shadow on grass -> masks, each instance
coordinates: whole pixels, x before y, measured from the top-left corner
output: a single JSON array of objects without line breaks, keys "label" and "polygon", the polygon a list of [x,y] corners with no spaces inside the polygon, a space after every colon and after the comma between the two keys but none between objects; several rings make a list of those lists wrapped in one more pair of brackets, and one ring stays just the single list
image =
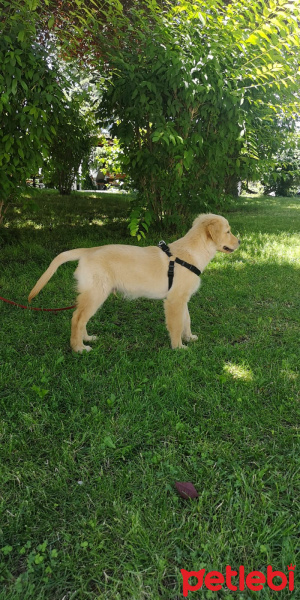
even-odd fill
[{"label": "shadow on grass", "polygon": [[22,198],[10,206],[6,216],[5,227],[16,229],[26,229],[27,227],[40,230],[49,228],[53,230],[58,226],[64,226],[71,227],[94,224],[101,225],[126,220],[130,211],[134,195],[130,194],[107,194],[103,195],[91,194],[87,194],[75,192],[68,196],[60,196],[55,192],[46,190],[32,191],[24,194]]}]

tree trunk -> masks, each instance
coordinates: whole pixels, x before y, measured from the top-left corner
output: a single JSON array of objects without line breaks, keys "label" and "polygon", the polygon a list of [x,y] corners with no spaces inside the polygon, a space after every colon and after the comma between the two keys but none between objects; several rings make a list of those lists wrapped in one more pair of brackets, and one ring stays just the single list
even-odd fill
[{"label": "tree trunk", "polygon": [[240,196],[241,190],[241,182],[237,176],[236,175],[232,175],[227,178],[225,185],[225,193],[230,195],[236,198]]}]

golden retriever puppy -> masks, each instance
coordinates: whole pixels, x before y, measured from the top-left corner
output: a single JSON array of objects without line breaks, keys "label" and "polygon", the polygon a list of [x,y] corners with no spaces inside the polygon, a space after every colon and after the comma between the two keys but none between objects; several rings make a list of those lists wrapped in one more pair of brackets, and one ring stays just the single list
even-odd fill
[{"label": "golden retriever puppy", "polygon": [[[79,261],[75,274],[78,290],[77,307],[73,314],[70,341],[72,349],[77,352],[88,351],[92,348],[82,342],[95,340],[97,336],[89,336],[86,329],[86,324],[111,293],[117,291],[129,298],[143,297],[164,300],[166,324],[170,336],[172,348],[184,348],[183,342],[198,339],[191,332],[190,318],[188,308],[188,300],[198,290],[200,283],[199,275],[215,255],[217,251],[230,253],[237,249],[240,242],[231,232],[228,222],[224,217],[212,214],[202,214],[195,219],[192,227],[185,236],[171,243],[169,247],[165,246],[165,251],[159,246],[140,247],[125,245],[109,245],[92,248],[82,248],[63,252],[55,258],[29,294],[29,302],[36,296],[54,274],[59,266],[68,261]],[[170,263],[177,258],[184,264],[172,263],[174,278],[169,275]]]}]

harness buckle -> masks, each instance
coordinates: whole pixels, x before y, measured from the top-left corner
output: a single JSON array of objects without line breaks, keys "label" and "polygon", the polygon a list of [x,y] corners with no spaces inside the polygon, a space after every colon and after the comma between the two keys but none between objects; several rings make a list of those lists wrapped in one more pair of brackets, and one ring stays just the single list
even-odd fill
[{"label": "harness buckle", "polygon": [[172,256],[172,254],[169,247],[165,242],[166,241],[162,240],[158,243],[158,247],[163,251],[170,257]]}]

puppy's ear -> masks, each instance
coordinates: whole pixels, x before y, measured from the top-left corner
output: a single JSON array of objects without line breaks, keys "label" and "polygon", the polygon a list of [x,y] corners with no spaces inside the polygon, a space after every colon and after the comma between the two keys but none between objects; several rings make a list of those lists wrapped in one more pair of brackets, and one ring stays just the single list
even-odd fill
[{"label": "puppy's ear", "polygon": [[212,219],[207,223],[206,228],[207,237],[211,239],[217,244],[221,234],[221,227],[220,223],[218,219]]}]

